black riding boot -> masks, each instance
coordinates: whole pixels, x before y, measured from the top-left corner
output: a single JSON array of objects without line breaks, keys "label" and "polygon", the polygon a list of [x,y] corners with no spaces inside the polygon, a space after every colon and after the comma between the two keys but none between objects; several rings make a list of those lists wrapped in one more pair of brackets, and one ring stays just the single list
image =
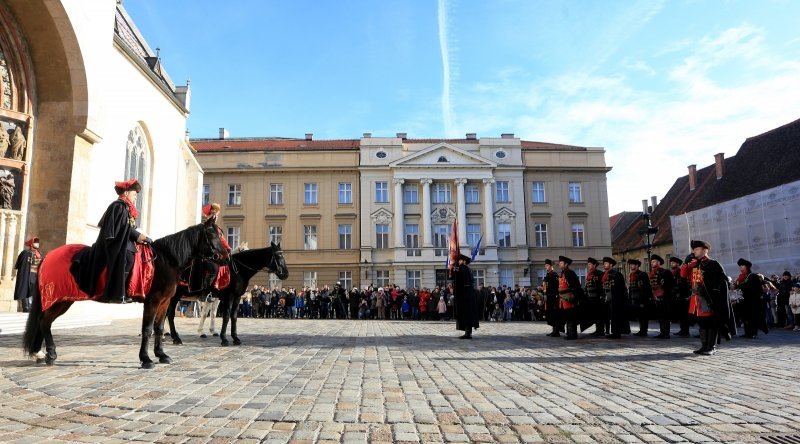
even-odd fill
[{"label": "black riding boot", "polygon": [[716,328],[712,328],[706,329],[706,350],[700,353],[701,354],[707,356],[713,356],[716,352],[716,346],[718,339],[718,333]]},{"label": "black riding boot", "polygon": [[471,333],[472,333],[472,329],[473,328],[469,327],[465,329],[465,334],[459,337],[461,339],[470,339],[472,338]]},{"label": "black riding boot", "polygon": [[565,339],[568,340],[574,340],[578,338],[577,331],[577,324],[573,321],[571,321],[566,323],[566,335]]},{"label": "black riding boot", "polygon": [[661,323],[661,329],[662,339],[670,339],[670,330],[671,324],[670,320],[666,319],[668,320],[662,320]]},{"label": "black riding boot", "polygon": [[702,347],[692,352],[696,354],[700,354],[706,351],[707,345],[707,329],[701,327],[699,331],[699,335],[701,342],[701,346]]}]

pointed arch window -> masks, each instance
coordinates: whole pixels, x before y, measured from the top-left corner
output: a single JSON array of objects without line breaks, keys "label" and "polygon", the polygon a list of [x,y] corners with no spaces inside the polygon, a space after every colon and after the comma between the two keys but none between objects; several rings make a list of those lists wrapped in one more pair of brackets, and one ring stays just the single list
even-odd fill
[{"label": "pointed arch window", "polygon": [[136,178],[139,182],[142,188],[142,192],[138,194],[136,205],[141,217],[137,220],[138,227],[145,227],[147,203],[147,199],[149,187],[149,181],[148,174],[150,161],[149,156],[149,146],[143,130],[138,124],[129,132],[126,145],[125,180]]}]

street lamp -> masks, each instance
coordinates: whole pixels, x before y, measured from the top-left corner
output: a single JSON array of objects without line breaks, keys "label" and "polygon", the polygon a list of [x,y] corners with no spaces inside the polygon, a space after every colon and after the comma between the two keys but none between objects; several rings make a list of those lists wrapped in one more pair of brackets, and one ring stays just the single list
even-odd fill
[{"label": "street lamp", "polygon": [[[658,227],[654,227],[652,224],[652,215],[654,206],[648,206],[648,200],[644,199],[642,202],[642,206],[643,212],[642,216],[646,222],[646,226],[637,232],[645,238],[645,246],[647,253],[647,257],[648,269],[650,269],[650,263],[652,252],[652,240],[654,240],[655,235],[658,231]],[[652,199],[654,204],[656,200],[655,195]]]}]

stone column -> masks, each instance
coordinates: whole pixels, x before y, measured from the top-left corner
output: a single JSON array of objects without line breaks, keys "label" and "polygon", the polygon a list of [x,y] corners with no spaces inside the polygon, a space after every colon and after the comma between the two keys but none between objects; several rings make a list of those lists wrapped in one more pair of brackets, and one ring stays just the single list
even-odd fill
[{"label": "stone column", "polygon": [[485,235],[485,241],[482,245],[491,246],[495,246],[495,241],[494,210],[494,204],[493,185],[495,182],[495,178],[483,179],[484,187],[484,201]]},{"label": "stone column", "polygon": [[421,179],[420,182],[422,185],[422,198],[423,226],[423,247],[432,247],[432,227],[431,214],[432,210],[431,205],[430,186],[432,182],[432,179]]},{"label": "stone column", "polygon": [[4,259],[3,263],[4,267],[2,276],[4,280],[10,280],[15,261],[15,256],[14,247],[16,242],[17,218],[15,214],[8,214],[8,224],[7,228],[8,234],[8,240],[5,246]]},{"label": "stone column", "polygon": [[404,183],[404,179],[400,178],[393,179],[394,189],[394,208],[395,230],[395,248],[402,248],[404,245],[404,220],[403,197],[403,191],[402,187]]},{"label": "stone column", "polygon": [[455,183],[457,186],[457,211],[458,231],[459,245],[466,245],[466,213],[465,190],[465,184],[467,183],[467,179],[463,178],[455,179]]}]

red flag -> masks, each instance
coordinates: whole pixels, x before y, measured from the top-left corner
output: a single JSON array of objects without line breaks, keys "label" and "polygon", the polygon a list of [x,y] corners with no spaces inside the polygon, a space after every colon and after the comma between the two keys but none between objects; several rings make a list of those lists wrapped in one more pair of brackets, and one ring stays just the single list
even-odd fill
[{"label": "red flag", "polygon": [[454,220],[452,230],[449,241],[448,269],[449,275],[452,276],[453,270],[457,263],[458,257],[460,254],[460,249],[458,239],[458,231],[457,220]]}]

